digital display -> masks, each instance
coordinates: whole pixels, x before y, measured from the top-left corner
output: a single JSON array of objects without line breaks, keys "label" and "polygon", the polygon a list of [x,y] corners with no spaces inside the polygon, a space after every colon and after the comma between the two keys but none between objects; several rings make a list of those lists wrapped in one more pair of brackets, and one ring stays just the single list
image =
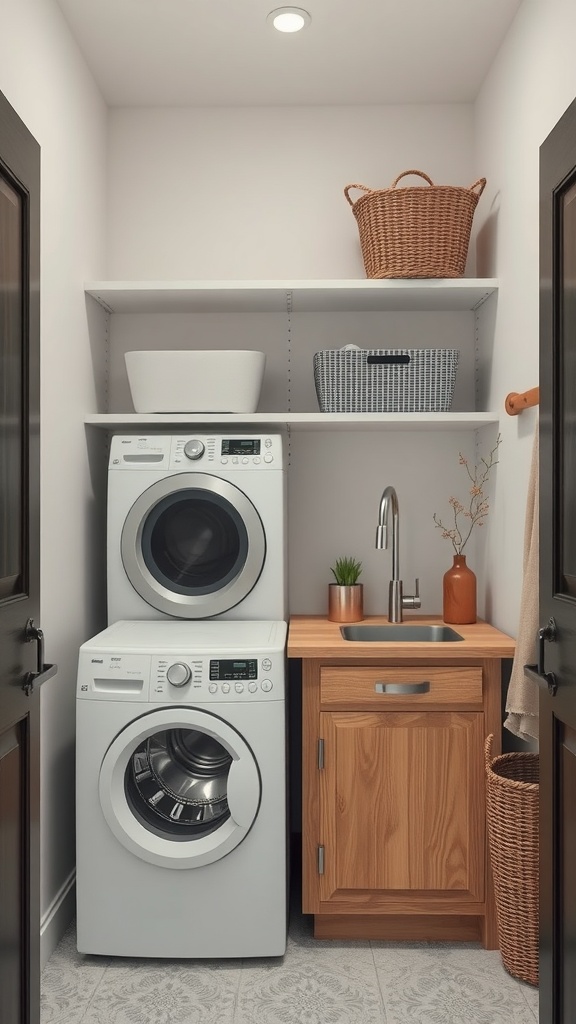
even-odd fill
[{"label": "digital display", "polygon": [[257,679],[257,659],[249,659],[245,660],[210,660],[210,681],[243,680],[253,680]]},{"label": "digital display", "polygon": [[222,440],[222,444],[221,455],[260,455],[260,440],[250,438],[248,439],[226,439]]}]

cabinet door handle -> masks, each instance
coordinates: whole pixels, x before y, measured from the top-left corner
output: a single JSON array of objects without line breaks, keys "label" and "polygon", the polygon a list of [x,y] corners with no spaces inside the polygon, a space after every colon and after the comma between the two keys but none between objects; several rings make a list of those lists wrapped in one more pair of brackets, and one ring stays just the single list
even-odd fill
[{"label": "cabinet door handle", "polygon": [[413,683],[375,682],[375,692],[386,694],[400,694],[405,695],[427,693],[430,689],[430,681],[422,681]]}]

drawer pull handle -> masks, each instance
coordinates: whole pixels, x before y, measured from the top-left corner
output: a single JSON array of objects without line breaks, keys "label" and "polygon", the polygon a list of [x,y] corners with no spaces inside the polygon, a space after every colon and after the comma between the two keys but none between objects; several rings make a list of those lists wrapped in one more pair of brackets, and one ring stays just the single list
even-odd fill
[{"label": "drawer pull handle", "polygon": [[375,682],[375,691],[379,693],[390,694],[398,694],[405,695],[426,693],[430,691],[430,681],[423,681],[421,682],[411,683]]}]

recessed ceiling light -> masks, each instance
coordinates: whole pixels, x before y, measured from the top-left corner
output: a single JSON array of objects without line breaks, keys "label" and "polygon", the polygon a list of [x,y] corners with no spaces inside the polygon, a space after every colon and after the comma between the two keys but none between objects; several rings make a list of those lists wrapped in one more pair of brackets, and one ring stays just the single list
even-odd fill
[{"label": "recessed ceiling light", "polygon": [[295,7],[282,7],[271,11],[267,18],[278,31],[286,33],[291,33],[299,31],[310,24],[311,20],[310,14],[305,10]]}]

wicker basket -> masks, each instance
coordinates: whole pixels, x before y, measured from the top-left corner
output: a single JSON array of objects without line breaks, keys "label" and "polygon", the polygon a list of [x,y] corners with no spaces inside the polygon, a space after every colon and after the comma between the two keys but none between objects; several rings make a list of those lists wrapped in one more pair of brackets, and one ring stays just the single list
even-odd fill
[{"label": "wicker basket", "polygon": [[[399,175],[388,189],[374,190],[359,184],[351,184],[345,187],[344,192],[358,223],[362,254],[367,278],[456,278],[464,275],[473,217],[477,202],[486,184],[486,178],[481,178],[468,188],[452,186],[437,186],[423,171],[409,170]],[[427,181],[430,187],[416,186],[396,188],[399,180],[407,175],[419,175]],[[354,202],[349,195],[350,189],[359,189],[367,193]]]},{"label": "wicker basket", "polygon": [[485,755],[487,786],[487,816],[490,857],[493,871],[500,949],[504,967],[512,975],[533,985],[538,985],[539,954],[539,755],[535,753],[510,753],[491,758],[493,736],[489,735],[485,743]]},{"label": "wicker basket", "polygon": [[315,384],[319,407],[322,412],[352,413],[375,412],[448,412],[451,406],[460,351],[454,349],[366,350],[354,347],[340,349],[326,350],[315,353],[313,362]]}]

